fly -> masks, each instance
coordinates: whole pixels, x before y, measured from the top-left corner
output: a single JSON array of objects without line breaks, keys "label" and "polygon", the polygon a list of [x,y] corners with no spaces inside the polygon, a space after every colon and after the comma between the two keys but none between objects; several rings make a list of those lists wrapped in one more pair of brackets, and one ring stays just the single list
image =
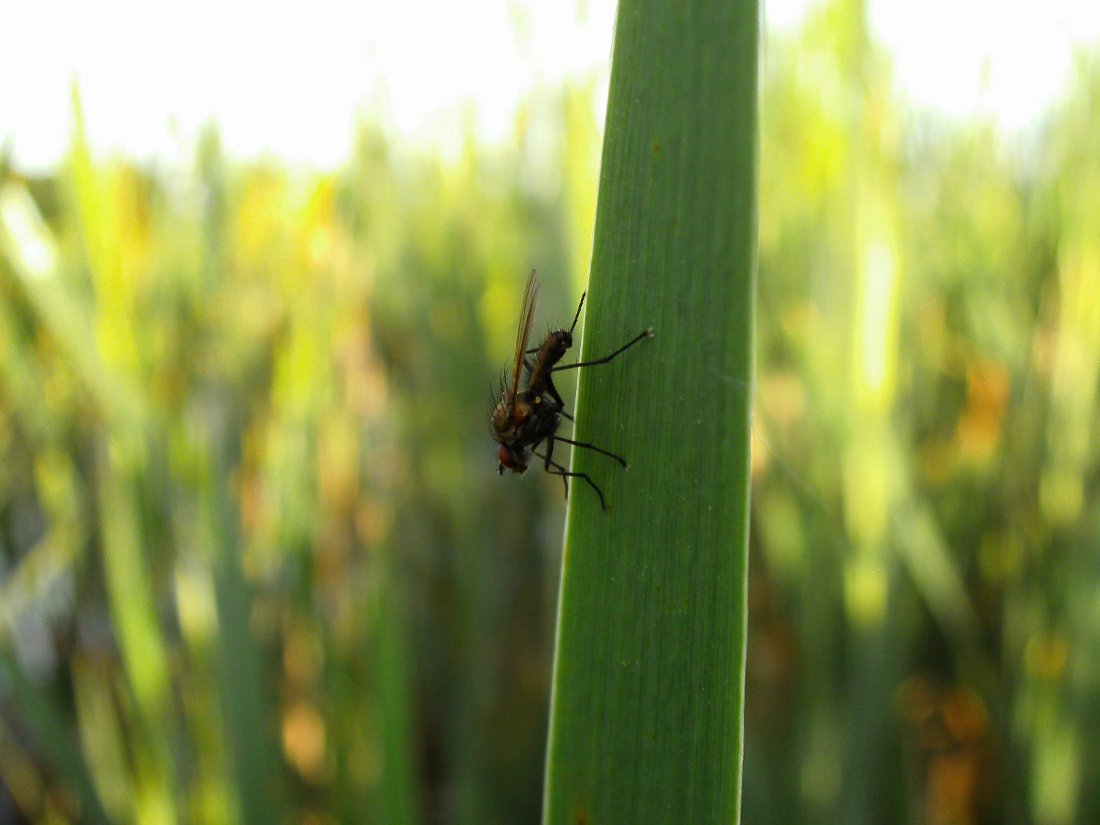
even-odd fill
[{"label": "fly", "polygon": [[[562,477],[568,497],[568,478],[580,478],[595,491],[604,510],[608,509],[602,490],[586,473],[571,472],[553,459],[554,444],[558,441],[597,452],[618,461],[625,469],[629,467],[621,456],[590,443],[581,442],[556,434],[562,417],[572,422],[574,417],[564,410],[564,403],[553,382],[554,372],[607,363],[643,339],[654,336],[651,326],[607,356],[593,360],[560,365],[560,361],[573,344],[573,334],[587,294],[583,293],[570,329],[551,331],[537,348],[527,348],[538,298],[539,286],[532,269],[524,294],[510,383],[502,385],[500,401],[494,407],[491,416],[491,435],[498,444],[498,473],[502,476],[507,468],[522,475],[527,469],[532,454],[543,461],[545,472]],[[521,379],[525,375],[527,381],[521,388]],[[537,450],[545,442],[544,453]]]}]

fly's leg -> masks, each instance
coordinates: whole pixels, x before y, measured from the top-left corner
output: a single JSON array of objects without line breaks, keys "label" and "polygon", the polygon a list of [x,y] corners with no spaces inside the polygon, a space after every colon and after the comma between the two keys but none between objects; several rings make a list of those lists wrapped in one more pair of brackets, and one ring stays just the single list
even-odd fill
[{"label": "fly's leg", "polygon": [[629,466],[625,459],[617,454],[599,447],[591,443],[575,441],[561,436],[556,436],[555,439],[574,446],[589,449],[614,459],[620,463],[624,469],[629,469]]},{"label": "fly's leg", "polygon": [[584,361],[566,365],[556,366],[552,368],[551,372],[590,366],[608,363],[620,354],[645,338],[650,338],[654,336],[654,329],[650,327],[640,333],[634,338],[610,354],[602,358],[589,361]]},{"label": "fly's leg", "polygon": [[548,441],[547,454],[544,456],[534,451],[535,455],[544,459],[546,473],[562,476],[566,489],[566,498],[568,494],[568,478],[579,478],[585,481],[596,493],[600,501],[601,507],[605,512],[609,509],[601,490],[586,473],[573,472],[566,470],[563,466],[552,460],[551,456],[552,452],[551,442]]},{"label": "fly's leg", "polygon": [[[564,403],[553,382],[551,374],[546,374],[546,392],[560,407],[564,408]],[[572,418],[566,414],[571,420]],[[563,413],[563,410],[558,411]]]},{"label": "fly's leg", "polygon": [[[555,436],[551,435],[546,442],[546,452],[545,456],[541,456],[544,460],[544,467],[547,472],[551,472],[550,467],[552,465],[564,470],[560,465],[552,461],[552,457],[554,448]],[[565,489],[565,497],[568,498],[569,487],[567,475],[562,475],[563,482]],[[551,473],[555,475],[560,473]]]},{"label": "fly's leg", "polygon": [[568,477],[581,478],[592,488],[599,498],[601,507],[605,512],[609,510],[601,490],[592,480],[587,474],[567,471],[566,469],[556,462],[551,461],[546,468],[547,473],[561,476],[564,478]]}]

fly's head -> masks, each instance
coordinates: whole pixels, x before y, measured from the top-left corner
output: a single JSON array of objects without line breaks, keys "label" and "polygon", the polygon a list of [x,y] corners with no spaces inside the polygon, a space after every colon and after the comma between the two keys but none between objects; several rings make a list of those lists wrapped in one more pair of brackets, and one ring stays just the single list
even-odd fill
[{"label": "fly's head", "polygon": [[518,474],[522,474],[526,472],[530,455],[528,448],[501,443],[498,448],[498,474],[503,476],[505,470],[509,469]]},{"label": "fly's head", "polygon": [[506,468],[520,474],[526,471],[530,453],[527,446],[530,442],[526,437],[535,409],[526,392],[514,393],[507,386],[502,392],[501,400],[494,408],[491,415],[491,435],[498,443],[498,474],[503,475]]}]

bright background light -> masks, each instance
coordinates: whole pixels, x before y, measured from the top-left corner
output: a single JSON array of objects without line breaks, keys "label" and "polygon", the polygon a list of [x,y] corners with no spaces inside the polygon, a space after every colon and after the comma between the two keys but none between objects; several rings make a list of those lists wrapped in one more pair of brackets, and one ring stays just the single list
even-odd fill
[{"label": "bright background light", "polygon": [[[310,4],[198,1],[187,4],[118,0],[84,3],[47,0],[20,4],[7,12],[0,68],[0,148],[10,148],[20,168],[49,169],[64,155],[71,127],[70,83],[78,81],[91,143],[96,149],[167,161],[188,157],[203,126],[215,122],[229,154],[244,157],[271,153],[286,161],[333,167],[348,157],[356,119],[366,116],[406,139],[447,152],[460,141],[467,123],[488,144],[508,139],[518,105],[536,88],[551,88],[569,77],[606,83],[615,8],[613,0],[583,0],[573,3],[529,3],[507,0],[447,4],[423,0],[370,4],[323,0]],[[896,81],[903,95],[915,105],[950,117],[991,116],[1008,130],[1027,129],[1058,95],[1070,71],[1075,49],[1100,38],[1100,4],[1092,0],[1053,0],[1042,7],[985,0],[933,0],[919,5],[871,0],[870,15],[877,38],[892,54]],[[813,3],[802,0],[776,0],[765,5],[769,26],[780,29],[796,26]]]}]

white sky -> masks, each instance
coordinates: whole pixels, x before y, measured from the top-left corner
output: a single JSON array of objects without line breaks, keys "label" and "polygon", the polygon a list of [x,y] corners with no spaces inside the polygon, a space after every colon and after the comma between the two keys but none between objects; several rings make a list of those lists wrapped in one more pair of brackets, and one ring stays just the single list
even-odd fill
[{"label": "white sky", "polygon": [[[447,151],[460,135],[457,125],[472,116],[484,141],[507,140],[517,105],[533,88],[553,86],[566,76],[607,78],[615,0],[536,2],[525,0],[469,0],[465,3],[321,0],[291,4],[274,0],[194,0],[185,4],[148,0],[26,0],[5,11],[0,63],[0,151],[9,146],[20,169],[47,169],[63,155],[71,128],[70,82],[78,78],[89,134],[96,149],[171,162],[189,158],[202,125],[217,122],[226,149],[236,157],[273,154],[289,161],[335,167],[348,156],[358,114],[379,119],[402,137]],[[1049,0],[1041,6],[1008,0],[869,0],[875,33],[893,54],[896,80],[909,101],[949,116],[992,115],[1008,129],[1026,128],[1060,92],[1070,70],[1075,46],[1100,41],[1100,0]],[[812,0],[766,0],[768,24],[782,28],[796,24]]]}]

